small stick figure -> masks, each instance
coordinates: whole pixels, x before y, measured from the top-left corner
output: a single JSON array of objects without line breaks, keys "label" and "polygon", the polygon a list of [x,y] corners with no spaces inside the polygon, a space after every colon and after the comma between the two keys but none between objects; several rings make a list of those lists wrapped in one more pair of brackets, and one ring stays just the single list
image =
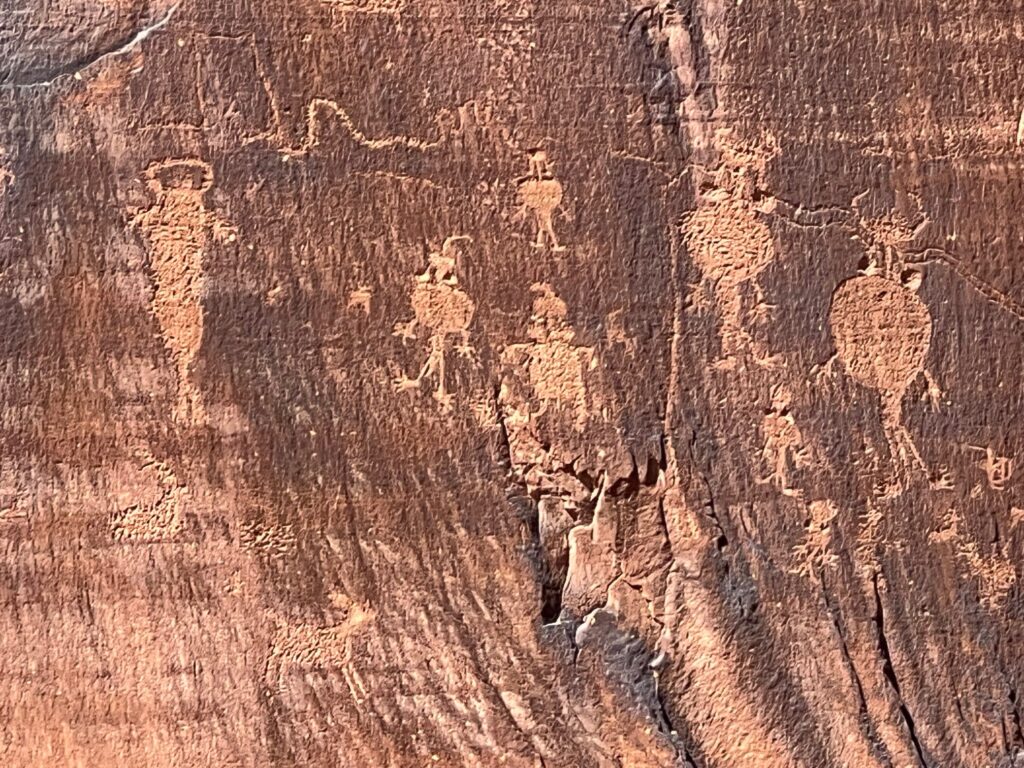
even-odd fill
[{"label": "small stick figure", "polygon": [[986,473],[990,487],[994,490],[1003,491],[1013,473],[1014,467],[1013,460],[1008,457],[998,456],[991,447],[982,448],[978,446],[968,445],[969,449],[985,453],[986,458],[978,464]]},{"label": "small stick figure", "polygon": [[528,213],[532,213],[537,227],[536,239],[533,244],[535,248],[544,249],[550,241],[552,251],[560,252],[565,250],[565,246],[560,244],[554,231],[553,218],[563,199],[563,186],[553,175],[553,164],[549,159],[546,151],[538,147],[529,150],[529,174],[525,179],[521,178],[518,184],[518,196],[520,207],[514,217],[517,221],[525,218]]},{"label": "small stick figure", "polygon": [[766,414],[762,423],[762,432],[764,439],[761,455],[762,460],[771,468],[771,474],[758,482],[775,484],[783,495],[799,498],[803,495],[800,490],[790,487],[790,473],[792,468],[800,468],[807,465],[807,451],[803,443],[802,434],[790,410],[791,395],[786,387],[780,384],[773,390],[771,410]]},{"label": "small stick figure", "polygon": [[529,172],[530,176],[539,180],[553,177],[552,165],[554,164],[550,162],[546,152],[543,148],[537,147],[529,150]]}]

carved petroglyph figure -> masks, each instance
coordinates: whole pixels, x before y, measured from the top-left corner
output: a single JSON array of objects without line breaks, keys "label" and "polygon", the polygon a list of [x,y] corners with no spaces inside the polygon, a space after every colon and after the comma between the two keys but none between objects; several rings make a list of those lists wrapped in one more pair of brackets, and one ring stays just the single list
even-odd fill
[{"label": "carved petroglyph figure", "polygon": [[530,412],[533,417],[543,416],[550,407],[565,407],[572,413],[575,429],[583,430],[591,412],[591,403],[584,375],[598,364],[593,348],[579,346],[574,343],[575,331],[567,320],[568,310],[564,301],[546,284],[537,283],[530,287],[535,295],[529,329],[531,343],[511,345],[502,352],[504,361],[513,365],[521,365],[526,368],[533,401],[541,407]]},{"label": "carved petroglyph figure", "polygon": [[833,293],[829,323],[837,354],[825,365],[824,372],[830,372],[837,359],[848,375],[859,383],[877,392],[881,398],[882,425],[894,464],[895,476],[889,490],[891,495],[900,494],[907,471],[915,466],[926,475],[934,488],[949,488],[949,482],[943,473],[935,474],[927,466],[903,421],[902,402],[912,383],[919,377],[925,377],[933,407],[938,407],[941,393],[934,379],[925,368],[925,361],[931,345],[932,319],[928,307],[915,292],[920,283],[917,272],[903,280],[881,274],[873,264],[864,272],[842,282]]},{"label": "carved petroglyph figure", "polygon": [[361,309],[364,313],[368,315],[371,309],[372,289],[367,286],[360,286],[349,293],[346,309]]},{"label": "carved petroglyph figure", "polygon": [[471,356],[473,351],[469,344],[469,326],[475,311],[474,301],[459,287],[456,273],[457,259],[455,244],[460,241],[472,241],[467,236],[447,237],[439,252],[430,253],[427,270],[416,278],[411,297],[414,316],[412,320],[394,325],[394,334],[406,340],[416,339],[418,329],[425,328],[428,334],[428,356],[423,366],[415,378],[409,378],[403,374],[394,380],[395,386],[400,391],[419,389],[424,378],[434,376],[438,382],[433,396],[445,409],[450,408],[452,399],[446,384],[446,351],[449,345],[449,337],[457,337],[456,351],[465,356]]},{"label": "carved petroglyph figure", "polygon": [[989,545],[991,551],[986,554],[975,540],[960,529],[961,517],[956,508],[949,508],[938,529],[929,534],[929,542],[936,544],[947,544],[953,547],[956,555],[966,564],[969,574],[979,580],[979,589],[982,604],[987,606],[998,605],[1003,601],[1016,582],[1016,570],[1012,561],[1008,558],[1003,544],[994,542]]},{"label": "carved petroglyph figure", "polygon": [[560,244],[554,231],[553,218],[563,199],[563,186],[553,175],[552,165],[545,151],[541,149],[532,149],[529,154],[529,175],[518,182],[517,194],[520,207],[515,216],[515,220],[522,220],[531,212],[538,230],[533,246],[543,250],[550,242],[551,250],[558,252],[565,250],[565,246]]},{"label": "carved petroglyph figure", "polygon": [[575,332],[569,323],[567,306],[549,285],[537,283],[531,287],[534,297],[529,327],[530,342],[507,346],[501,354],[505,371],[497,397],[496,411],[505,432],[513,474],[539,502],[538,510],[541,539],[548,576],[559,573],[561,577],[547,583],[547,598],[556,593],[552,588],[556,583],[561,594],[569,556],[569,531],[598,503],[603,485],[596,487],[580,472],[578,444],[580,433],[589,426],[595,403],[585,380],[597,362],[593,349],[574,344]]},{"label": "carved petroglyph figure", "polygon": [[791,394],[783,384],[773,389],[771,410],[764,417],[761,428],[763,440],[761,459],[771,472],[768,476],[760,480],[761,483],[771,483],[777,486],[782,494],[798,498],[802,495],[800,490],[792,487],[790,483],[792,469],[801,468],[808,464],[808,451],[804,444],[802,434],[790,410]]},{"label": "carved petroglyph figure", "polygon": [[740,360],[750,356],[758,365],[773,366],[777,361],[748,330],[744,308],[744,289],[749,286],[754,296],[755,305],[750,314],[756,319],[764,316],[771,308],[764,302],[757,278],[775,259],[771,230],[759,214],[764,212],[754,200],[758,177],[763,173],[768,157],[764,152],[741,151],[730,147],[725,143],[722,165],[708,173],[695,210],[683,217],[682,228],[688,255],[701,272],[701,283],[694,287],[694,307],[700,311],[712,300],[720,319],[721,358],[716,367],[730,369]]},{"label": "carved petroglyph figure", "polygon": [[[306,106],[305,136],[299,146],[291,147],[284,144],[281,110],[267,78],[263,75],[266,90],[270,98],[273,128],[248,138],[244,143],[266,141],[278,146],[282,161],[289,162],[293,158],[302,158],[320,146],[324,129],[333,130],[332,125],[327,125],[326,116],[333,125],[340,126],[352,141],[364,148],[373,151],[404,149],[424,153],[442,149],[477,124],[477,120],[485,119],[475,102],[469,102],[457,108],[457,118],[451,109],[443,108],[434,115],[434,122],[437,127],[437,138],[432,139],[403,135],[393,135],[378,137],[368,135],[362,131],[344,106],[335,100],[317,97],[310,100]],[[412,179],[398,174],[397,178]],[[390,175],[382,170],[381,175]]]},{"label": "carved petroglyph figure", "polygon": [[985,459],[977,464],[985,471],[990,488],[997,491],[1003,491],[1012,476],[1015,464],[1011,458],[997,455],[991,447],[982,448],[977,446],[967,446],[973,450],[985,453]]},{"label": "carved petroglyph figure", "polygon": [[810,578],[816,578],[824,568],[835,568],[838,564],[838,557],[830,548],[832,540],[832,523],[837,513],[836,505],[830,499],[811,501],[807,508],[808,517],[805,523],[805,534],[802,542],[794,548],[794,555],[797,562],[795,568],[790,572]]},{"label": "carved petroglyph figure", "polygon": [[148,242],[155,289],[152,308],[165,344],[177,371],[177,388],[176,419],[190,423],[202,423],[205,417],[201,394],[190,378],[192,366],[202,341],[204,321],[203,303],[205,284],[204,259],[206,251],[214,241],[231,242],[236,237],[234,228],[216,213],[207,209],[203,198],[214,182],[210,164],[200,160],[184,159],[154,163],[145,171],[147,185],[155,199],[154,205],[134,211],[131,222]]},{"label": "carved petroglyph figure", "polygon": [[399,16],[407,5],[408,0],[320,0],[320,2],[343,13],[364,14],[378,14],[392,16]]}]

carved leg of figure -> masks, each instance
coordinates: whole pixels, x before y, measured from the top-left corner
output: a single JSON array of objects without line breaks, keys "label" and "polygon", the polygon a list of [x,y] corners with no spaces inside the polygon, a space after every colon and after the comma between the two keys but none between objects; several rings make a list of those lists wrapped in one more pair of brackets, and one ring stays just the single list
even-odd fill
[{"label": "carved leg of figure", "polygon": [[546,234],[552,244],[552,251],[557,252],[561,252],[566,250],[565,246],[559,244],[553,228],[552,213],[546,213],[541,217],[542,225],[542,229]]},{"label": "carved leg of figure", "polygon": [[900,491],[894,495],[900,495],[905,488],[905,484],[916,470],[924,474],[930,485],[934,483],[933,475],[920,453],[913,438],[902,422],[890,421],[884,428],[892,459],[895,485]]},{"label": "carved leg of figure", "polygon": [[775,472],[780,491],[785,496],[800,499],[803,495],[801,490],[791,487],[789,475],[790,457],[788,449],[784,448],[778,452]]},{"label": "carved leg of figure", "polygon": [[393,331],[393,335],[401,337],[404,341],[414,339],[416,338],[416,331],[418,322],[415,318],[405,323],[396,323]]},{"label": "carved leg of figure", "polygon": [[434,398],[440,405],[443,411],[451,410],[453,397],[446,389],[445,374],[445,356],[443,347],[438,346],[436,350],[431,353],[432,357],[436,356],[437,360],[436,368],[438,381],[437,388],[434,394]]},{"label": "carved leg of figure", "polygon": [[433,373],[435,367],[434,352],[431,351],[425,363],[415,378],[411,379],[404,374],[397,377],[392,381],[398,391],[407,391],[419,388],[424,377]]},{"label": "carved leg of figure", "polygon": [[929,371],[925,370],[922,372],[927,384],[927,395],[930,401],[933,410],[937,410],[941,403],[942,391],[935,379]]},{"label": "carved leg of figure", "polygon": [[954,487],[947,468],[939,466],[935,471],[925,462],[912,436],[903,424],[901,410],[903,392],[887,394],[883,401],[882,411],[884,428],[890,445],[890,450],[907,479],[914,470],[922,472],[933,490],[948,490]]},{"label": "carved leg of figure", "polygon": [[546,234],[543,225],[542,220],[539,214],[535,213],[536,224],[537,226],[537,231],[533,247],[538,249],[542,249],[546,247],[545,236]]},{"label": "carved leg of figure", "polygon": [[475,355],[475,351],[470,343],[468,330],[463,329],[458,332],[459,340],[455,348],[456,352],[461,356],[465,358],[471,358]]}]

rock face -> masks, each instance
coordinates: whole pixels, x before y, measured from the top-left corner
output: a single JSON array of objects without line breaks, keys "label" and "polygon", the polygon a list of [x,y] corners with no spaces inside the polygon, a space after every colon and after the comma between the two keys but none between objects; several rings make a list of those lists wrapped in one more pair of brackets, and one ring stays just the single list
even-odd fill
[{"label": "rock face", "polygon": [[1023,98],[1024,5],[1006,0],[871,2],[430,0],[0,0],[0,711],[3,766],[415,766],[793,768],[940,768],[1024,765],[1020,557],[1024,544],[1024,485],[1015,463],[1024,449]]}]

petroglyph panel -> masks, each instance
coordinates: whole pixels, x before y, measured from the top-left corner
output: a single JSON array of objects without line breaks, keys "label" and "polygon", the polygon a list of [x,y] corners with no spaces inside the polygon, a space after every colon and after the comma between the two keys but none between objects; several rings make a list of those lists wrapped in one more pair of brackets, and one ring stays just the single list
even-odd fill
[{"label": "petroglyph panel", "polygon": [[379,766],[667,768],[1019,768],[1024,762],[1020,599],[1024,509],[1024,325],[1021,5],[1004,1],[853,2],[653,1],[264,0],[256,3],[111,0],[8,0],[0,3],[0,749],[3,766]]}]

